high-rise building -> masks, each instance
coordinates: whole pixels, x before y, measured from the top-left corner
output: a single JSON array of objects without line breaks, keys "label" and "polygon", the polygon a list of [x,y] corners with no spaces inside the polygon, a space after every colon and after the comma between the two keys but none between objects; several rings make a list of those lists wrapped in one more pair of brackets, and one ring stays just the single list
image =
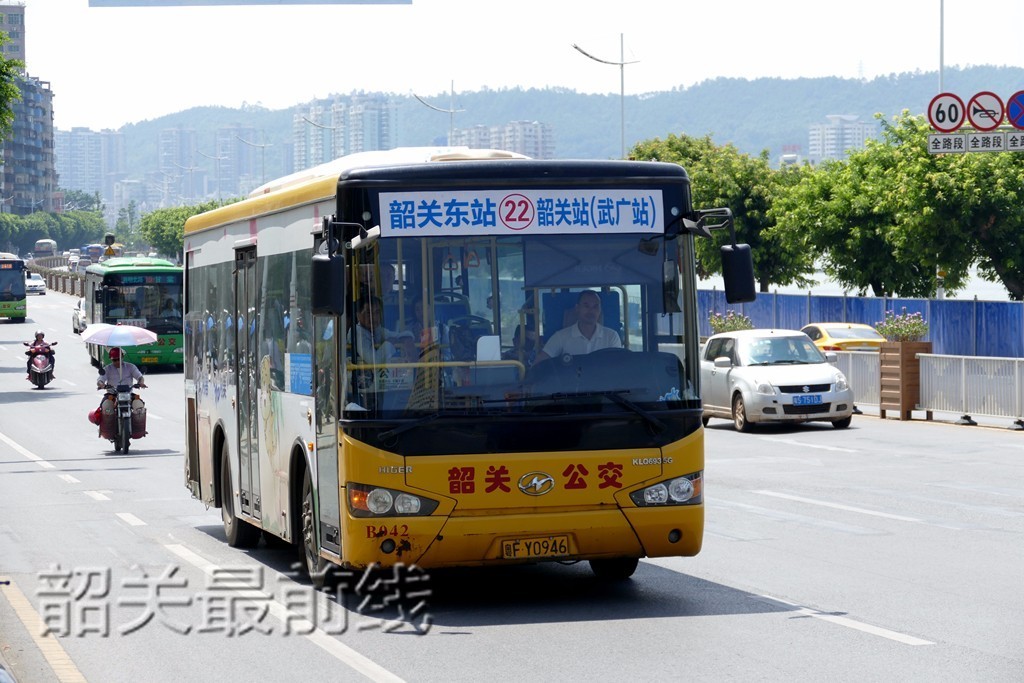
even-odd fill
[{"label": "high-rise building", "polygon": [[[3,167],[0,171],[0,211],[22,215],[38,211],[51,211],[55,209],[55,198],[57,190],[57,176],[54,157],[53,98],[49,82],[30,76],[24,68],[15,80],[21,95],[20,99],[10,103],[13,119],[11,131],[4,137],[2,144]],[[0,2],[0,29],[8,35],[9,41],[3,47],[3,59],[25,61],[25,7],[24,2]]]},{"label": "high-rise building", "polygon": [[809,129],[809,146],[808,159],[813,165],[827,159],[840,159],[845,157],[849,151],[863,148],[867,140],[877,136],[879,129],[877,124],[860,122],[857,115],[827,115],[828,124],[813,124]]},{"label": "high-rise building", "polygon": [[395,110],[393,102],[385,96],[358,96],[350,98],[340,97],[329,103],[314,102],[296,111],[293,117],[294,162],[291,170],[296,171],[315,166],[342,156],[359,152],[391,149],[394,145],[393,132]]},{"label": "high-rise building", "polygon": [[194,203],[195,199],[205,196],[204,188],[205,174],[202,167],[196,164],[196,133],[194,129],[178,127],[165,129],[160,132],[158,144],[158,159],[159,171],[167,175],[169,182],[161,184],[168,192],[164,205],[169,207],[183,203]]},{"label": "high-rise building", "polygon": [[62,190],[75,190],[93,194],[98,193],[104,202],[112,201],[114,184],[124,178],[125,158],[124,138],[121,132],[110,130],[96,131],[83,127],[76,127],[69,131],[56,130],[54,134],[55,144],[55,163]]},{"label": "high-rise building", "polygon": [[3,48],[3,58],[8,59],[15,59],[24,63],[26,58],[24,24],[25,26],[25,7],[23,2],[15,2],[8,0],[0,3],[0,30],[7,34],[8,41]]},{"label": "high-rise building", "polygon": [[536,159],[552,159],[555,155],[555,142],[553,128],[548,124],[535,121],[513,121],[500,126],[487,126],[479,125],[466,129],[453,129],[451,145],[475,148],[489,148],[515,152]]}]

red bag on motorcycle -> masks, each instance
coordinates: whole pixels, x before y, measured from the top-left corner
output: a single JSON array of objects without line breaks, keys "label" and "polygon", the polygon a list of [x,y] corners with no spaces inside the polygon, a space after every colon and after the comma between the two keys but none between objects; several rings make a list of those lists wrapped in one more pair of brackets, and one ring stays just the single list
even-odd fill
[{"label": "red bag on motorcycle", "polygon": [[96,409],[88,413],[88,418],[91,423],[98,426],[101,422],[101,418],[102,412],[101,408],[96,408]]},{"label": "red bag on motorcycle", "polygon": [[113,440],[116,434],[117,428],[116,401],[109,395],[104,398],[99,409],[101,415],[100,428],[101,438]]}]

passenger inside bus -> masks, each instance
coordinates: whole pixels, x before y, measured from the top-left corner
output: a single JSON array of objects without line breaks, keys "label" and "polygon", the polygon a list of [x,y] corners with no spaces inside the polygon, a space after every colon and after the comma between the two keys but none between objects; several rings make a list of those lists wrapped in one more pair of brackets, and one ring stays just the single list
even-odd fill
[{"label": "passenger inside bus", "polygon": [[536,362],[567,354],[572,356],[590,353],[598,350],[610,348],[622,348],[622,340],[615,330],[602,324],[603,316],[600,296],[594,290],[585,290],[579,293],[574,309],[576,321],[554,333],[544,345],[542,350],[537,354]]}]

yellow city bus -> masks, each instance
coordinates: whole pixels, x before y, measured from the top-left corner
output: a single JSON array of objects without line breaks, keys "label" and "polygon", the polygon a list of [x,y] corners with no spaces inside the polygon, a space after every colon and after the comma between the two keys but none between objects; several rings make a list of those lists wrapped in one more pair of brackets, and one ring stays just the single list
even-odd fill
[{"label": "yellow city bus", "polygon": [[[704,452],[699,377],[694,237],[732,224],[728,209],[693,210],[688,174],[676,164],[623,161],[542,161],[491,150],[406,148],[354,155],[265,185],[240,202],[191,217],[185,227],[186,482],[194,497],[220,509],[229,545],[253,546],[264,532],[296,544],[316,584],[329,568],[412,565],[423,568],[585,560],[599,576],[630,577],[642,557],[696,555],[702,545]],[[733,241],[721,249],[729,301],[751,301],[755,294],[750,251]]]}]

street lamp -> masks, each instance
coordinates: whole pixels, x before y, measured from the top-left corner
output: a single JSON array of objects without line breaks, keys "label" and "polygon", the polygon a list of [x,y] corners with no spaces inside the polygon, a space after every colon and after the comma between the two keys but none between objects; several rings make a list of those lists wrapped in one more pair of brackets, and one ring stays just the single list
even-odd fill
[{"label": "street lamp", "polygon": [[228,159],[228,156],[214,156],[208,155],[197,149],[197,153],[204,157],[215,161],[215,177],[217,189],[216,197],[218,202],[220,202],[221,196],[221,179],[219,170],[220,168],[220,161]]},{"label": "street lamp", "polygon": [[450,105],[449,109],[441,109],[429,103],[414,93],[413,96],[422,104],[435,111],[449,114],[450,123],[449,128],[448,145],[451,146],[452,142],[454,123],[454,113],[460,113],[466,110],[454,109],[454,82],[452,80],[450,94]]},{"label": "street lamp", "polygon": [[191,165],[187,167],[172,161],[172,165],[189,173],[189,194],[190,196],[189,203],[194,202],[193,173],[194,171],[199,169],[199,167]]},{"label": "street lamp", "polygon": [[[258,144],[246,140],[235,134],[235,138],[239,141],[249,146],[259,148],[261,156],[261,185],[266,183],[265,166],[265,149],[273,144],[271,143],[264,143]],[[261,140],[264,140],[264,133],[261,129]]]},{"label": "street lamp", "polygon": [[635,61],[624,61],[624,35],[620,33],[620,61],[617,62],[601,59],[590,54],[576,44],[572,44],[573,48],[585,56],[595,61],[606,64],[615,65],[620,66],[620,120],[621,158],[625,158],[624,106],[625,99],[624,90],[624,65],[638,63]]}]

